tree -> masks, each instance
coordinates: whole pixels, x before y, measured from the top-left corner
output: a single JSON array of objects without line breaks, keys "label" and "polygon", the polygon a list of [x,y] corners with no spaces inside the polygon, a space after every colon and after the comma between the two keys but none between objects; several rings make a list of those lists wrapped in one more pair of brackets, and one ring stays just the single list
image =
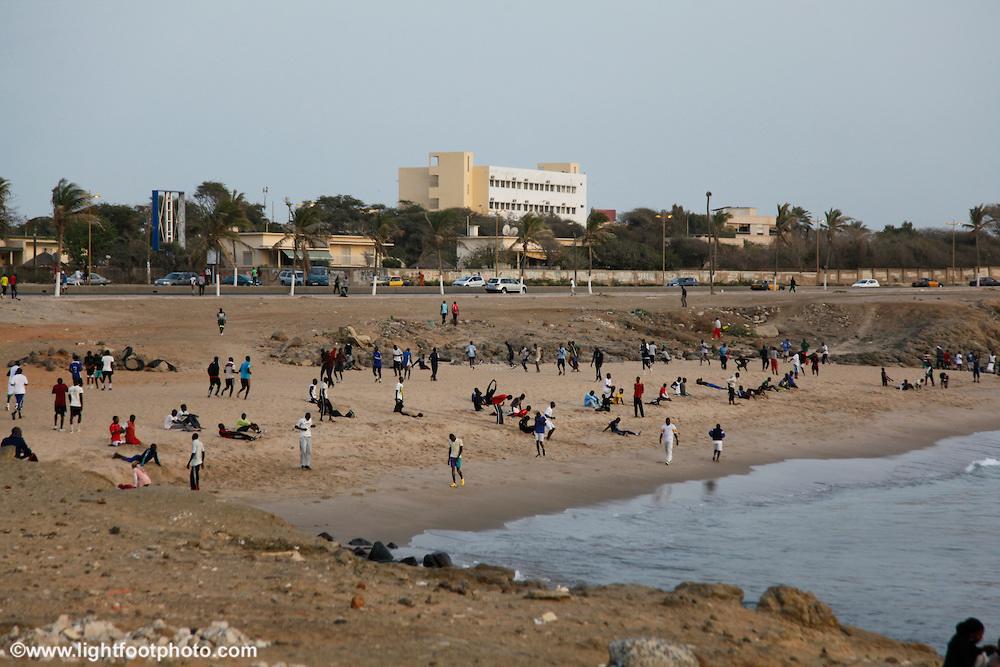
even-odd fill
[{"label": "tree", "polygon": [[443,252],[457,243],[458,231],[458,218],[453,209],[428,213],[424,213],[425,226],[422,240],[425,248],[435,255],[439,276],[439,285],[440,293],[444,295],[443,270]]},{"label": "tree", "polygon": [[380,208],[371,215],[371,224],[366,230],[364,235],[373,242],[373,271],[372,294],[376,294],[377,277],[379,272],[380,264],[380,258],[386,254],[386,247],[399,232],[398,228],[394,220],[384,215]]},{"label": "tree", "polygon": [[824,265],[824,285],[826,281],[825,275],[829,270],[830,261],[834,242],[836,237],[851,220],[838,209],[830,208],[824,215],[824,221],[822,224],[822,228],[826,237],[827,246],[826,251],[826,257]]},{"label": "tree", "polygon": [[521,245],[522,252],[521,254],[520,281],[523,286],[524,282],[524,275],[528,257],[527,254],[529,245],[533,244],[541,246],[543,241],[551,237],[552,233],[542,218],[536,215],[529,213],[520,218],[518,225],[518,234],[515,243]]},{"label": "tree", "polygon": [[785,243],[787,235],[791,233],[795,219],[791,210],[790,204],[788,202],[777,205],[777,213],[775,221],[775,232],[773,239],[775,260],[774,271],[774,281],[777,282],[779,266],[779,261],[781,245]]},{"label": "tree", "polygon": [[989,210],[983,203],[969,210],[969,222],[962,225],[971,231],[974,237],[975,243],[976,271],[976,276],[977,286],[979,279],[980,257],[980,237],[981,233],[990,222]]},{"label": "tree", "polygon": [[0,176],[0,237],[5,238],[10,234],[11,228],[11,223],[10,216],[8,212],[8,203],[11,193],[11,182],[7,179]]},{"label": "tree", "polygon": [[[206,185],[214,186],[210,193],[202,195],[199,204],[203,207],[194,229],[194,240],[191,246],[191,258],[193,262],[206,262],[210,251],[214,251],[217,265],[228,255],[225,241],[234,242],[240,238],[238,232],[249,224],[246,214],[246,202],[243,194],[236,191],[216,190],[213,183],[206,183],[199,187],[199,191]],[[234,269],[238,263],[234,254],[232,260]],[[215,271],[218,290],[219,271]],[[195,197],[199,198],[201,193],[197,191]]]},{"label": "tree", "polygon": [[301,250],[304,278],[308,276],[311,266],[308,249],[311,246],[327,246],[326,227],[321,216],[321,212],[315,205],[305,204],[295,209],[292,215],[291,221],[284,226],[285,232],[283,236],[273,247],[277,248],[286,241],[291,240],[293,245],[293,262],[292,269],[293,273],[291,294],[294,294],[295,271],[299,265],[298,260]]},{"label": "tree", "polygon": [[592,276],[594,252],[594,247],[602,245],[615,236],[614,233],[606,226],[609,221],[607,215],[602,212],[592,209],[588,215],[581,239],[581,243],[587,248],[588,254],[588,293],[592,293]]},{"label": "tree", "polygon": [[57,259],[55,269],[55,295],[59,296],[61,292],[61,269],[64,253],[63,248],[65,232],[67,225],[77,222],[92,222],[94,217],[88,210],[92,199],[91,195],[75,183],[62,177],[52,191],[51,201],[53,208],[52,222],[57,234]]}]

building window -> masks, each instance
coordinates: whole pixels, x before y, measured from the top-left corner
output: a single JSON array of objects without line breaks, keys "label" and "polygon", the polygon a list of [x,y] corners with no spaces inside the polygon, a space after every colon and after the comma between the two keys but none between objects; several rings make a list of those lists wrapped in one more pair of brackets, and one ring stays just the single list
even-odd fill
[{"label": "building window", "polygon": [[439,176],[437,175],[433,175],[431,176],[430,177],[430,187],[438,187],[439,185]]},{"label": "building window", "polygon": [[242,251],[242,264],[245,266],[249,266],[253,264],[253,251]]},{"label": "building window", "polygon": [[750,224],[742,224],[738,226],[737,233],[742,234],[751,234]]}]

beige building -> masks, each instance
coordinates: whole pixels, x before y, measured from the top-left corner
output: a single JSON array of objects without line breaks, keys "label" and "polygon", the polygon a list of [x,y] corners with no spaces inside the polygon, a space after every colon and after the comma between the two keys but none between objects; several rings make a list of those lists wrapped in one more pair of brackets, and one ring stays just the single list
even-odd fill
[{"label": "beige building", "polygon": [[57,253],[58,243],[56,239],[42,237],[22,236],[10,236],[5,239],[0,239],[0,265],[16,267],[32,261],[36,256],[45,254],[52,255]]},{"label": "beige building", "polygon": [[398,173],[398,200],[412,202],[432,211],[454,208],[467,208],[482,215],[493,215],[513,221],[528,213],[557,216],[585,224],[587,213],[586,175],[581,173],[579,163],[565,162],[538,163],[537,169],[475,165],[473,152],[431,152],[426,167],[401,167]]},{"label": "beige building", "polygon": [[[733,207],[726,210],[733,216],[725,225],[736,233],[736,243],[741,246],[744,241],[757,244],[768,245],[772,242],[776,224],[776,217],[758,214],[757,209],[752,207]],[[725,242],[721,237],[719,242]]]},{"label": "beige building", "polygon": [[[293,260],[293,242],[281,232],[256,232],[240,232],[238,241],[233,242],[237,262],[240,267],[262,266],[279,268],[284,267],[291,267]],[[372,240],[360,235],[328,235],[326,244],[307,249],[311,263],[338,269],[363,269],[371,266],[374,261],[374,244]],[[299,251],[299,262],[302,258],[302,250]]]}]

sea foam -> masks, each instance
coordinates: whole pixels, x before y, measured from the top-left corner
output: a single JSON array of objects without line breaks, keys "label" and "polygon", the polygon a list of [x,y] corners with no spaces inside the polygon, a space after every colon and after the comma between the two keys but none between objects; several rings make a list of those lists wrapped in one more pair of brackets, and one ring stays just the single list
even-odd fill
[{"label": "sea foam", "polygon": [[1000,466],[1000,460],[993,458],[987,458],[977,461],[975,461],[966,467],[965,472],[967,473],[971,473],[978,469],[988,467]]}]

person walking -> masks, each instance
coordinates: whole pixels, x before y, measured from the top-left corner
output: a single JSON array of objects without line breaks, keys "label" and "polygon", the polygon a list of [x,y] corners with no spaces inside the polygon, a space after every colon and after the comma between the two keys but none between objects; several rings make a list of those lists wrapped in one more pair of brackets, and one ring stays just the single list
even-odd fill
[{"label": "person walking", "polygon": [[511,368],[515,367],[514,359],[515,357],[514,349],[508,340],[505,340],[505,344],[507,352],[507,362],[509,367]]},{"label": "person walking", "polygon": [[241,389],[237,391],[237,397],[245,391],[244,400],[248,399],[250,391],[250,387],[251,373],[252,375],[250,356],[247,355],[239,368],[239,372],[241,385]]},{"label": "person walking", "polygon": [[105,350],[103,356],[101,357],[102,377],[102,385],[101,389],[104,390],[106,385],[108,391],[113,390],[113,375],[115,368],[115,360],[109,350]]},{"label": "person walking", "polygon": [[82,376],[83,370],[83,365],[79,358],[78,354],[74,353],[72,356],[72,360],[69,366],[71,377],[71,385],[82,386],[83,384],[83,380]]},{"label": "person walking", "polygon": [[677,427],[671,423],[671,418],[666,416],[664,425],[661,428],[660,441],[664,448],[666,457],[665,463],[669,466],[672,463],[674,446],[678,441]]},{"label": "person walking", "polygon": [[439,354],[436,347],[432,347],[429,357],[431,369],[432,374],[430,379],[433,381],[437,381],[437,377],[438,367],[440,359]]},{"label": "person walking", "polygon": [[448,446],[449,448],[448,461],[451,473],[451,488],[455,488],[459,485],[456,482],[456,473],[460,480],[460,484],[463,488],[465,484],[464,476],[462,472],[462,457],[464,450],[464,444],[462,439],[458,438],[453,433],[448,435]]},{"label": "person walking", "polygon": [[197,278],[198,296],[204,296],[206,283],[206,279],[205,272],[203,271],[198,274]]},{"label": "person walking", "polygon": [[234,386],[236,374],[236,369],[233,357],[229,357],[224,367],[225,388],[222,391],[223,395],[227,391],[230,398],[233,396]]},{"label": "person walking", "polygon": [[688,307],[687,298],[688,294],[687,293],[686,287],[682,285],[681,288],[681,307],[684,308]]},{"label": "person walking", "polygon": [[539,411],[535,411],[534,420],[534,429],[533,429],[536,447],[536,457],[545,456],[544,439],[545,441],[545,425],[546,421],[544,416]]},{"label": "person walking", "polygon": [[224,334],[224,330],[227,320],[227,316],[223,309],[220,307],[217,314],[217,323],[219,330],[220,336]]},{"label": "person walking", "polygon": [[556,363],[557,361],[557,375],[566,375],[566,368],[567,348],[560,342],[557,352]]},{"label": "person walking", "polygon": [[570,295],[575,297],[576,293],[576,283],[574,278],[570,278]]},{"label": "person walking", "polygon": [[722,324],[720,319],[716,318],[713,323],[711,338],[714,340],[716,339],[721,340],[722,338]]},{"label": "person walking", "polygon": [[520,360],[522,368],[526,373],[528,370],[527,365],[530,358],[530,352],[526,345],[523,345],[520,351]]},{"label": "person walking", "polygon": [[448,311],[448,306],[445,300],[441,302],[440,310],[441,324],[445,325],[447,321]]},{"label": "person walking", "polygon": [[375,383],[381,383],[382,379],[382,354],[377,345],[375,346],[372,355],[372,371]]},{"label": "person walking", "polygon": [[50,392],[55,396],[54,401],[54,413],[53,430],[64,431],[64,425],[67,406],[67,393],[69,388],[60,376]]},{"label": "person walking", "polygon": [[476,357],[477,353],[477,349],[473,341],[470,340],[468,345],[466,348],[466,354],[468,359],[469,365],[471,369],[475,369]]},{"label": "person walking", "polygon": [[459,309],[457,301],[453,301],[453,303],[451,307],[452,321],[453,326],[457,326],[459,319]]},{"label": "person walking", "polygon": [[633,391],[633,399],[634,415],[636,418],[640,417],[644,417],[644,411],[642,399],[644,391],[644,386],[639,376],[636,376]]},{"label": "person walking", "polygon": [[540,366],[542,358],[542,349],[537,343],[533,344],[533,348],[534,364],[536,368],[536,373],[540,373]]},{"label": "person walking", "polygon": [[796,291],[797,283],[795,278],[794,276],[790,279],[789,288],[789,293],[795,293]]},{"label": "person walking", "polygon": [[[81,428],[84,390],[81,385],[74,385],[68,388],[67,393],[70,415],[70,432],[79,432]],[[74,426],[74,419],[77,424]]]},{"label": "person walking", "polygon": [[595,368],[595,381],[601,381],[601,370],[604,360],[604,354],[599,347],[595,347],[593,352],[591,364],[590,365]]},{"label": "person walking", "polygon": [[190,487],[192,491],[200,491],[200,480],[205,464],[205,451],[204,446],[197,433],[192,433],[192,451],[186,467],[190,472]]},{"label": "person walking", "polygon": [[713,455],[713,462],[719,462],[723,448],[723,442],[726,436],[726,434],[718,422],[716,425],[708,434],[713,443],[714,448]]},{"label": "person walking", "polygon": [[311,417],[311,413],[306,412],[303,417],[298,420],[294,427],[299,433],[300,465],[300,469],[305,470],[312,470],[311,466],[312,446],[312,430],[314,426]]},{"label": "person walking", "polygon": [[12,419],[23,418],[23,408],[28,380],[21,367],[17,366],[16,370],[10,380],[8,390],[8,394],[13,396],[14,400],[14,407],[12,411]]}]

